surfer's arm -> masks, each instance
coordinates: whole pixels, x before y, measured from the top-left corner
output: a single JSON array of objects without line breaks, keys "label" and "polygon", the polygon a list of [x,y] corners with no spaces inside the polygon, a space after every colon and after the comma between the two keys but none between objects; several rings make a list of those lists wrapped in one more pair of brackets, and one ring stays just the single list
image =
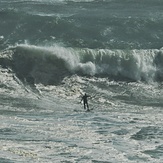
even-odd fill
[{"label": "surfer's arm", "polygon": [[80,104],[83,100],[83,96],[80,101]]}]

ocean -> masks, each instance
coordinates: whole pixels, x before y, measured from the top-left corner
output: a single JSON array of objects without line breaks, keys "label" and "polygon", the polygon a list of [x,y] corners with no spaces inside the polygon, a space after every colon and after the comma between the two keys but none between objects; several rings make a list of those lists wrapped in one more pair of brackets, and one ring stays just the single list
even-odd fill
[{"label": "ocean", "polygon": [[[27,162],[34,163],[144,163],[163,163],[163,157],[163,64],[163,0],[0,0],[0,163],[23,163]],[[82,97],[85,93],[89,95],[88,101],[91,111],[87,112],[84,110],[83,103],[80,103]]]}]

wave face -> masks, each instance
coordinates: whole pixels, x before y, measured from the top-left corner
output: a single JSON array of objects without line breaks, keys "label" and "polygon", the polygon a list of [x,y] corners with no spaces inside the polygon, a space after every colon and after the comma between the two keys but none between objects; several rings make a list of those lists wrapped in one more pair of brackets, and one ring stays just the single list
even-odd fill
[{"label": "wave face", "polygon": [[153,81],[162,81],[163,79],[162,68],[163,70],[163,50],[121,50],[97,49],[92,49],[84,48],[86,49],[72,48],[66,48],[61,46],[55,45],[51,47],[34,46],[34,45],[21,44],[11,48],[7,51],[5,53],[11,54],[10,58],[10,62],[1,62],[1,65],[11,67],[20,79],[25,80],[32,79],[34,83],[52,84],[56,84],[62,81],[64,77],[74,74],[81,76],[86,76],[107,77],[111,79],[117,80],[130,81],[144,81],[148,82]]},{"label": "wave face", "polygon": [[0,27],[1,31],[0,35],[1,49],[8,46],[17,43],[23,43],[27,41],[34,45],[42,45],[46,44],[61,43],[67,46],[72,47],[96,49],[96,48],[103,49],[158,49],[162,47],[163,30],[162,32],[163,24],[163,19],[162,10],[163,2],[159,0],[149,0],[141,1],[127,0],[123,1],[113,0],[104,1],[94,0],[42,0],[16,1],[4,0],[0,2],[0,20],[1,22]]}]

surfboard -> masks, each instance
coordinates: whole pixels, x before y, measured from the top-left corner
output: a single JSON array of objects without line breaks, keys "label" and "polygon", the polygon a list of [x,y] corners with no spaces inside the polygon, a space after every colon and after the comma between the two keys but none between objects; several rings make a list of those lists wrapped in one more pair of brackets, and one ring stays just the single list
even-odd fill
[{"label": "surfboard", "polygon": [[88,109],[84,110],[85,109],[80,110],[82,109],[78,110],[80,109],[75,109],[72,111],[77,112],[92,112],[93,110],[93,108],[89,109],[88,111]]},{"label": "surfboard", "polygon": [[90,112],[94,109],[88,109],[86,110],[84,111],[86,112]]}]

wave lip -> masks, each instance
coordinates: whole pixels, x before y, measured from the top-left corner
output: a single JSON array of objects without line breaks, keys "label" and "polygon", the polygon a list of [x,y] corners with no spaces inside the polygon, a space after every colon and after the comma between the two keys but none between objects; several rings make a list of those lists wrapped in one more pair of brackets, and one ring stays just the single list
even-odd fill
[{"label": "wave lip", "polygon": [[32,79],[32,77],[35,81],[35,83],[52,84],[59,82],[61,81],[64,76],[66,76],[71,72],[69,64],[72,66],[73,62],[69,63],[70,57],[71,56],[67,56],[63,58],[62,53],[63,49],[60,49],[60,53],[59,54],[57,48],[37,47],[38,46],[26,45],[18,45],[17,47],[16,45],[13,55],[13,61],[14,65],[13,68],[18,77],[22,79],[22,80],[27,79],[33,80]]}]

